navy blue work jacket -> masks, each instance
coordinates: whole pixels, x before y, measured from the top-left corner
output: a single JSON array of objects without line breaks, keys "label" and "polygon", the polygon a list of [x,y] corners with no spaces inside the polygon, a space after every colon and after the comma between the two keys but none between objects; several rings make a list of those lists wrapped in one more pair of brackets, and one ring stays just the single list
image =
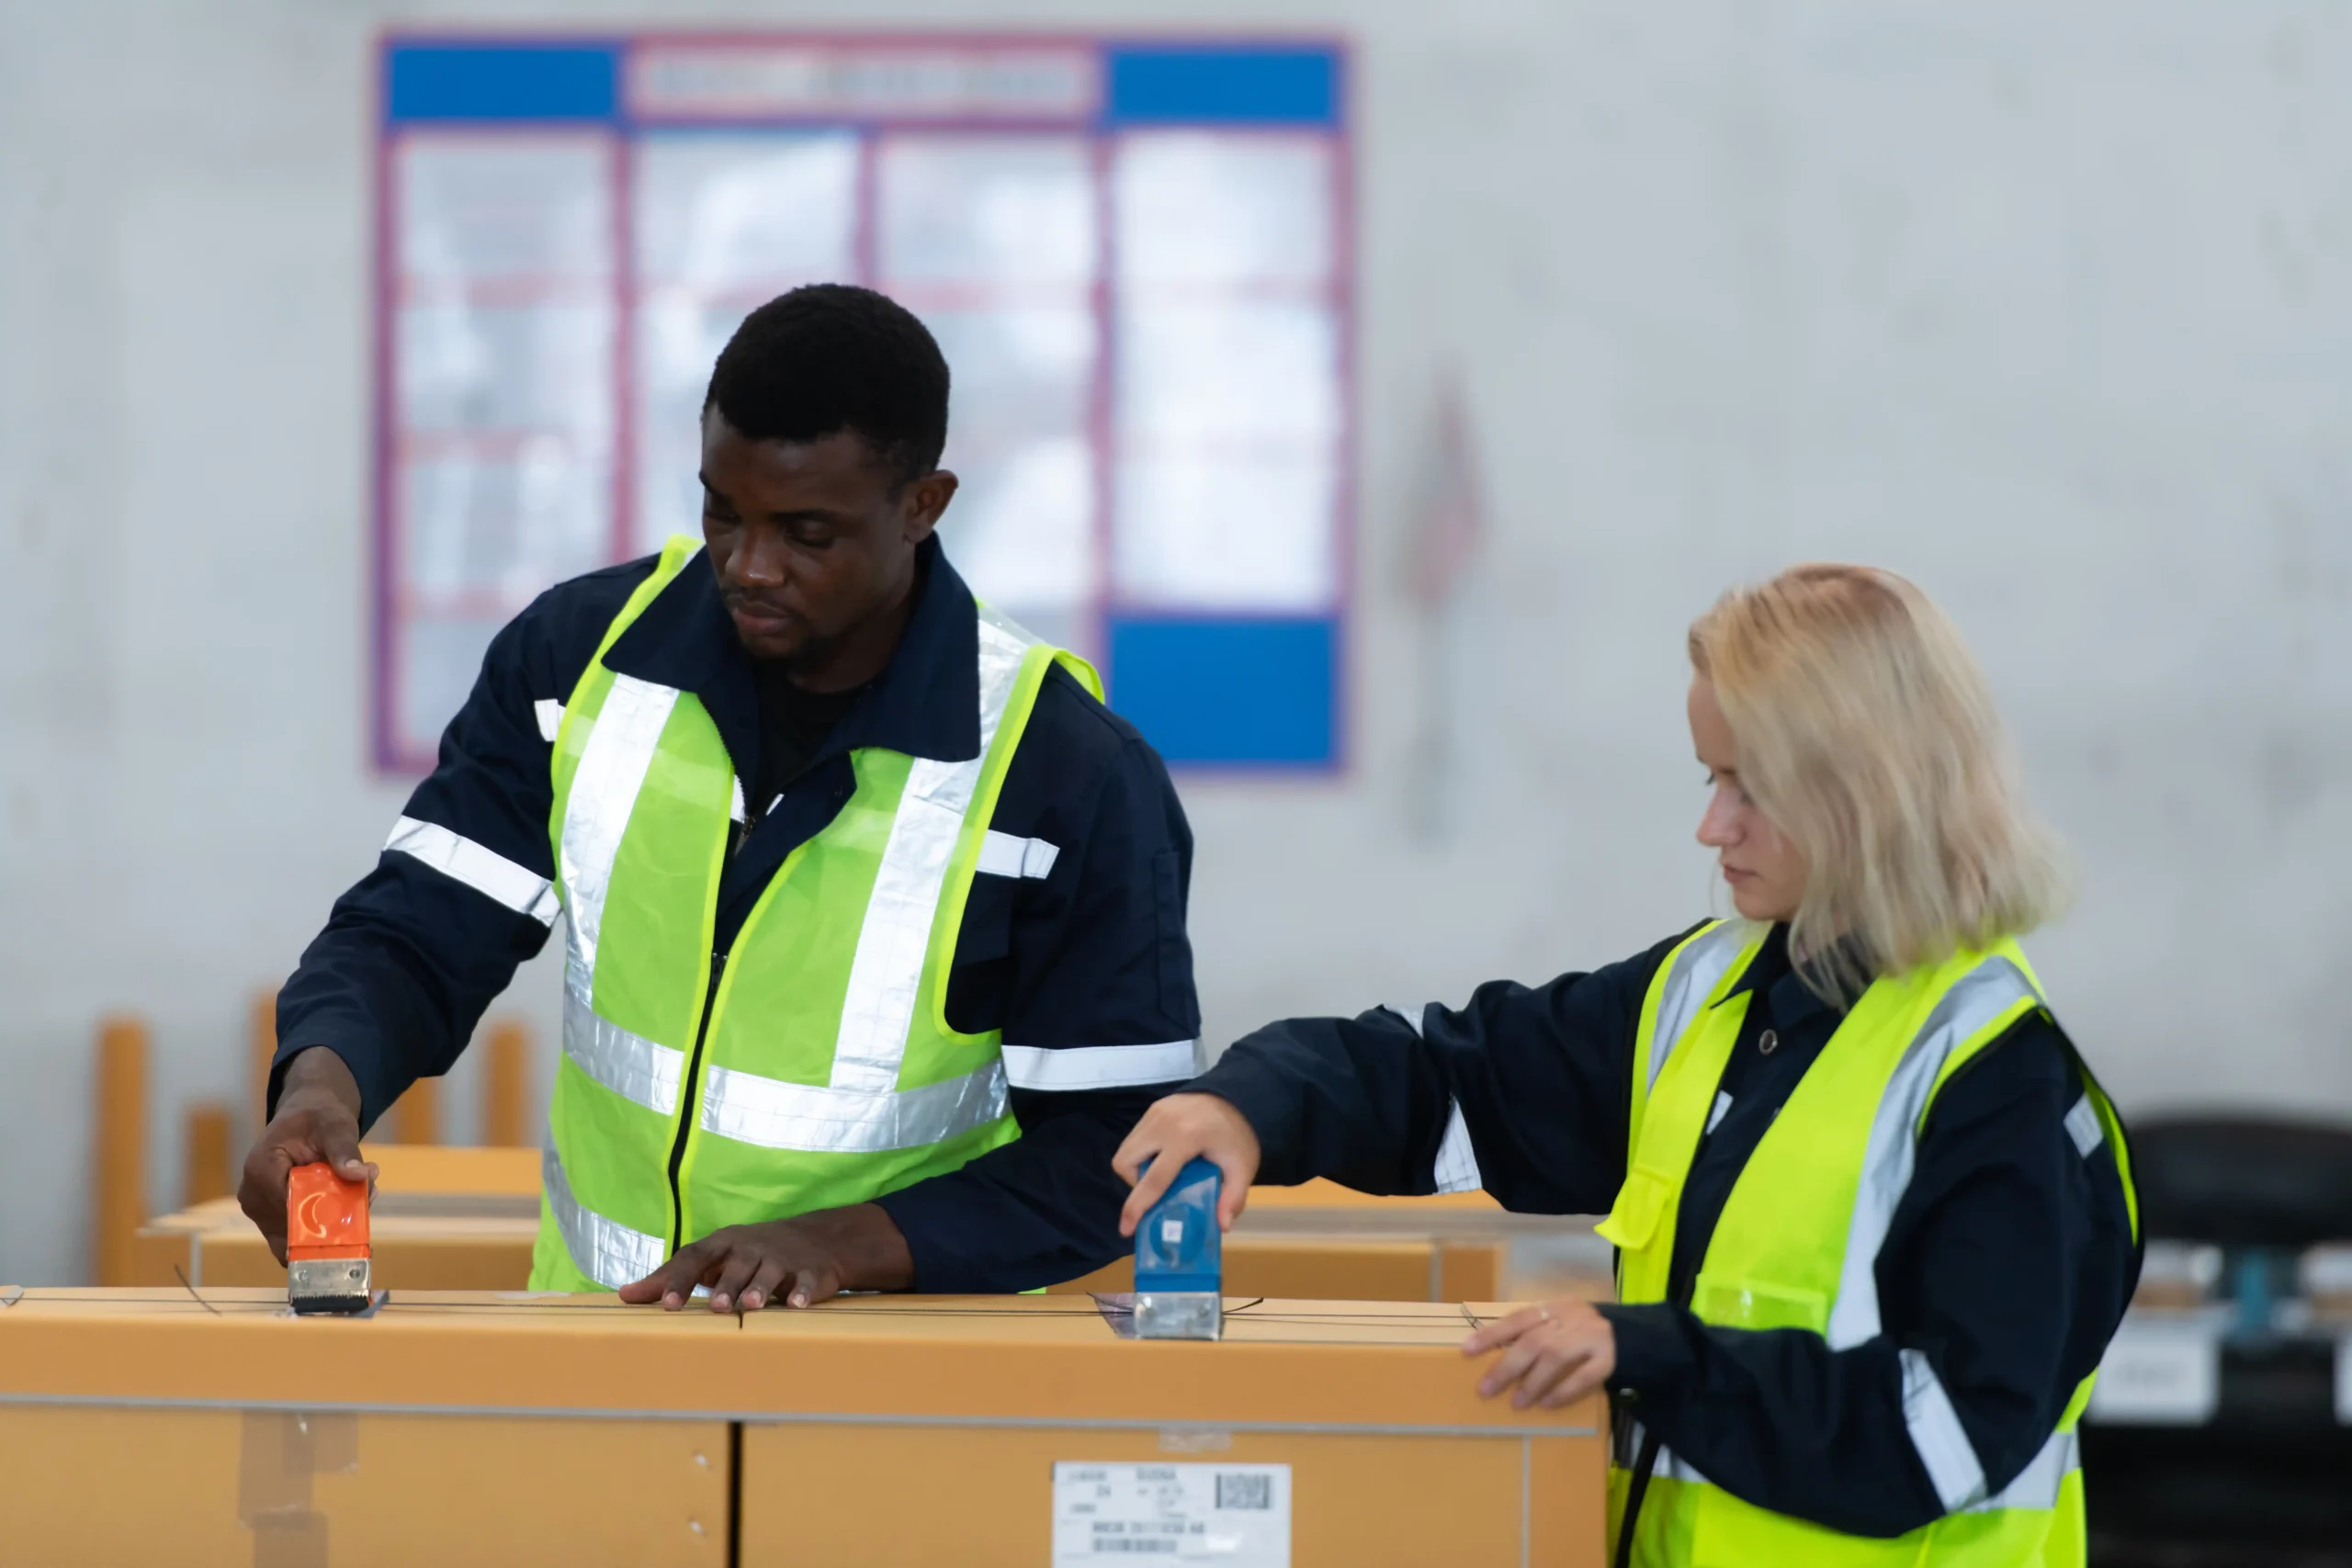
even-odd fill
[{"label": "navy blue work jacket", "polygon": [[[1776,929],[1734,990],[1754,993],[1681,1200],[1667,1303],[1600,1307],[1615,1327],[1618,1406],[1708,1479],[1747,1502],[1854,1534],[1891,1538],[1946,1512],[1914,1438],[1899,1354],[1914,1348],[1929,1358],[1994,1494],[2013,1480],[2048,1438],[2079,1381],[2094,1370],[2135,1287],[2140,1258],[2110,1146],[2086,1147],[2066,1119],[2084,1093],[2075,1050],[2046,1014],[2030,1013],[1948,1079],[1929,1111],[1912,1177],[1876,1261],[1882,1334],[1845,1351],[1805,1331],[1725,1328],[1702,1324],[1687,1306],[1702,1258],[1740,1171],[1842,1019],[1792,971],[1783,928]],[[1191,1088],[1225,1097],[1249,1119],[1264,1146],[1261,1181],[1285,1185],[1322,1175],[1375,1194],[1431,1192],[1453,1107],[1468,1134],[1478,1183],[1512,1212],[1606,1213],[1626,1173],[1632,1076],[1643,997],[1679,934],[1632,959],[1534,987],[1490,982],[1464,1008],[1381,1009],[1354,1019],[1288,1020],[1243,1039]]]},{"label": "navy blue work jacket", "polygon": [[[1007,1066],[1020,1140],[879,1201],[907,1237],[922,1292],[1015,1291],[1068,1280],[1125,1252],[1114,1224],[1126,1190],[1108,1161],[1147,1103],[1191,1076],[1200,1023],[1184,921],[1193,840],[1161,760],[1132,728],[1057,667],[1042,688],[1005,782],[990,827],[1056,851],[1027,857],[1023,874],[977,876],[950,969],[947,1018],[959,1032],[1003,1031]],[[365,1128],[415,1080],[450,1068],[491,1001],[548,939],[553,916],[550,754],[556,719],[614,617],[654,567],[649,557],[553,587],[497,634],[469,699],[442,739],[437,767],[408,801],[406,840],[441,846],[435,857],[387,848],[371,873],[343,896],[279,996],[277,1076],[295,1052],[323,1044],[348,1063],[360,1088]],[[893,659],[774,803],[752,803],[754,825],[724,868],[715,944],[723,953],[789,852],[828,825],[854,788],[850,750],[872,746],[947,761],[978,754],[977,609],[971,593],[933,540],[921,548],[917,601]],[[707,557],[689,564],[615,642],[605,660],[614,671],[695,694],[715,722],[747,792],[756,775],[762,726],[753,669],[725,611]]]}]

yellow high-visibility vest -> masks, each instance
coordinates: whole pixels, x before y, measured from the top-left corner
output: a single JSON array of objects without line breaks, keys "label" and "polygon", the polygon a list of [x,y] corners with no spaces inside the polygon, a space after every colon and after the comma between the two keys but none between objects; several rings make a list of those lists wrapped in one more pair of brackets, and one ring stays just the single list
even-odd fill
[{"label": "yellow high-visibility vest", "polygon": [[982,606],[978,617],[979,756],[949,762],[867,747],[849,753],[856,787],[831,822],[786,857],[723,956],[713,953],[718,894],[732,824],[742,816],[739,779],[716,726],[695,694],[615,672],[604,661],[616,638],[701,551],[700,541],[677,536],[613,622],[565,707],[553,748],[550,833],[568,930],[564,1019],[531,1289],[609,1290],[648,1275],[681,1246],[719,1228],[867,1201],[952,1169],[1017,1137],[998,1032],[963,1034],[947,1022],[944,998],[956,945],[994,807],[1041,686],[1057,660],[1100,696],[1093,670]]}]

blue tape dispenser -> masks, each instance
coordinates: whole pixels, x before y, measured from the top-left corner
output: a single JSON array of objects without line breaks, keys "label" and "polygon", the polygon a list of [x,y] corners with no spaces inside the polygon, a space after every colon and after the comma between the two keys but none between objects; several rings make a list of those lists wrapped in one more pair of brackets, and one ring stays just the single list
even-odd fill
[{"label": "blue tape dispenser", "polygon": [[1137,1338],[1214,1340],[1220,1338],[1222,1317],[1221,1237],[1216,1213],[1221,1180],[1219,1169],[1206,1159],[1193,1158],[1138,1225],[1136,1240],[1134,1319]]}]

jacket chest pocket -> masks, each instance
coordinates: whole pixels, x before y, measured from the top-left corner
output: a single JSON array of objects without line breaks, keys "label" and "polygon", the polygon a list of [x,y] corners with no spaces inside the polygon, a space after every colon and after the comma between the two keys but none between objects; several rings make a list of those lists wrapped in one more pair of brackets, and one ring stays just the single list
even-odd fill
[{"label": "jacket chest pocket", "polygon": [[967,900],[958,937],[950,963],[956,969],[1001,961],[1009,955],[1011,926],[1015,884],[1006,878],[985,876],[975,878]]},{"label": "jacket chest pocket", "polygon": [[965,908],[946,981],[944,1017],[950,1030],[967,1034],[984,1034],[1004,1027],[1011,989],[1010,932],[1013,888],[1001,877],[977,877]]}]

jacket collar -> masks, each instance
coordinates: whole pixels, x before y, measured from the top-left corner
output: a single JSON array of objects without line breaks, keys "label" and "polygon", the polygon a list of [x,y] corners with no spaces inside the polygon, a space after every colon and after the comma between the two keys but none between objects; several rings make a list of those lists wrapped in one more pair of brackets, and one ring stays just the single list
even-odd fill
[{"label": "jacket collar", "polygon": [[[978,613],[973,596],[933,537],[918,547],[913,609],[890,662],[854,704],[811,763],[851,750],[876,748],[944,761],[967,761],[979,755]],[[707,553],[685,565],[605,652],[605,662],[613,671],[695,694],[710,714],[741,773],[748,776],[755,770],[761,725],[753,669],[722,603]]]},{"label": "jacket collar", "polygon": [[1775,1026],[1786,1031],[1822,1012],[1844,1013],[1848,1009],[1835,1006],[1807,987],[1788,957],[1788,925],[1775,922],[1753,960],[1725,994],[1724,1001],[1750,990],[1762,990]]}]

